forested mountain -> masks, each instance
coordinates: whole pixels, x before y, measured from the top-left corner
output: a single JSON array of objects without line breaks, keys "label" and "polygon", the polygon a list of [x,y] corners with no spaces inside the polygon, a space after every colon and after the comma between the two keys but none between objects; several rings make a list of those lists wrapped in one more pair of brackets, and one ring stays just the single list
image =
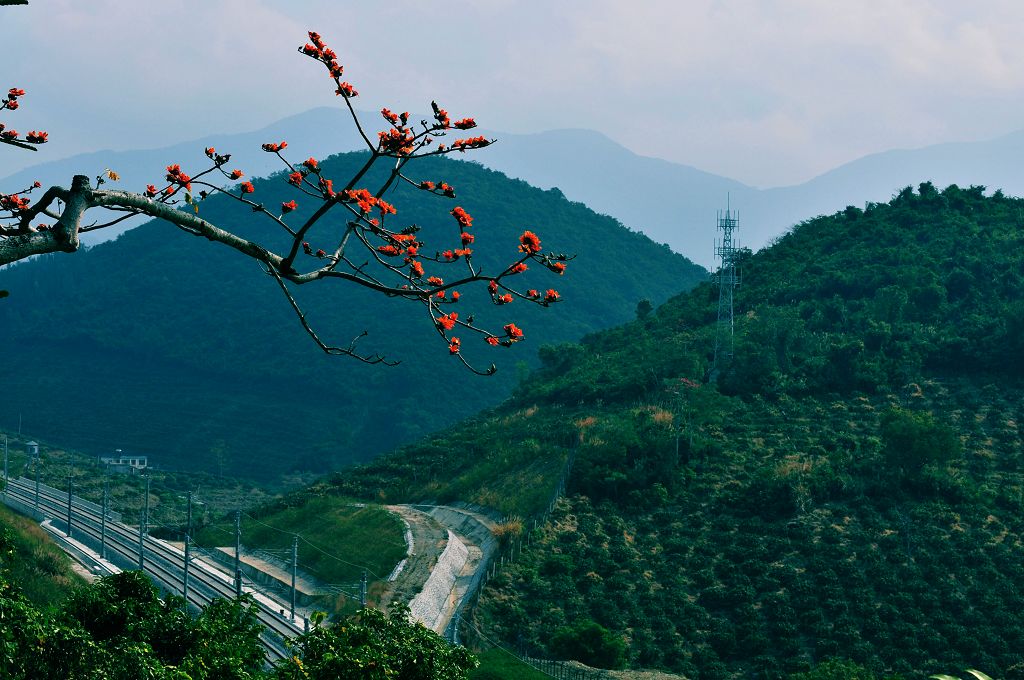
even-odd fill
[{"label": "forested mountain", "polygon": [[998,678],[1024,678],[1024,484],[1021,424],[1024,392],[1024,201],[971,188],[921,186],[901,191],[890,201],[803,222],[773,246],[746,259],[736,298],[736,358],[709,384],[718,294],[710,282],[672,299],[647,317],[541,353],[543,366],[500,407],[304,492],[351,494],[393,500],[465,500],[531,520],[544,508],[570,454],[575,456],[566,496],[533,534],[520,557],[487,586],[475,623],[512,646],[553,657],[571,656],[596,664],[666,668],[696,679],[782,678],[838,657],[865,675],[913,678],[974,667]]},{"label": "forested mountain", "polygon": [[[459,204],[476,218],[478,265],[492,272],[514,255],[523,229],[535,229],[546,247],[579,253],[563,278],[542,270],[522,274],[527,287],[558,289],[565,301],[546,310],[523,302],[495,308],[484,290],[466,291],[460,306],[486,324],[514,322],[526,331],[526,341],[511,348],[467,345],[464,353],[486,368],[493,360],[500,369],[493,379],[472,376],[450,356],[421,307],[338,285],[322,285],[296,291],[312,323],[327,340],[343,344],[367,329],[360,349],[403,362],[398,367],[370,366],[323,355],[306,336],[276,284],[248,259],[154,221],[80,254],[39,259],[0,271],[0,287],[12,293],[0,305],[1,350],[0,407],[5,426],[14,427],[21,412],[24,430],[98,454],[116,447],[150,456],[159,465],[272,478],[295,471],[327,471],[414,439],[505,398],[522,371],[516,364],[533,361],[541,344],[569,340],[634,317],[639,299],[660,301],[708,276],[704,270],[646,238],[551,191],[542,191],[470,163],[424,158],[413,171],[455,185]],[[453,202],[402,186],[387,198],[399,208],[398,220],[419,225],[439,243],[451,232]],[[216,198],[202,203],[201,216],[273,243],[275,228]],[[271,205],[295,196],[284,175],[256,182],[257,196]],[[364,157],[351,153],[322,162],[324,177],[351,177]]]}]

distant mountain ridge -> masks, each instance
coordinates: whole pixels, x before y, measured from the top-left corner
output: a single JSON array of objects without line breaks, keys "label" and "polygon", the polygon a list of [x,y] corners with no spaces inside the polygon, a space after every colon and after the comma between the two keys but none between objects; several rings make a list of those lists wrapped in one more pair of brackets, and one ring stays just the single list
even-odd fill
[{"label": "distant mountain ridge", "polygon": [[[714,267],[713,250],[717,212],[729,202],[740,214],[739,242],[756,250],[771,242],[802,220],[870,202],[886,202],[902,188],[929,181],[941,188],[954,183],[961,186],[982,185],[1013,195],[1024,195],[1024,130],[983,142],[959,142],[872,154],[840,166],[799,185],[761,189],[686,165],[635,154],[597,131],[568,129],[528,134],[514,134],[482,129],[478,133],[497,138],[499,143],[465,156],[465,160],[476,162],[544,189],[557,187],[567,196],[613,218],[707,267]],[[362,148],[362,142],[340,109],[317,108],[280,120],[258,131],[229,135],[213,135],[156,150],[88,153],[30,168],[0,180],[5,189],[39,181],[66,185],[75,172],[98,174],[108,166],[122,174],[124,187],[141,189],[145,183],[161,176],[165,164],[202,162],[201,149],[209,144],[234,155],[231,165],[243,168],[249,176],[261,176],[280,169],[276,158],[259,150],[264,141],[286,139],[296,157],[319,157]],[[363,113],[364,121],[379,120],[376,113]]]}]

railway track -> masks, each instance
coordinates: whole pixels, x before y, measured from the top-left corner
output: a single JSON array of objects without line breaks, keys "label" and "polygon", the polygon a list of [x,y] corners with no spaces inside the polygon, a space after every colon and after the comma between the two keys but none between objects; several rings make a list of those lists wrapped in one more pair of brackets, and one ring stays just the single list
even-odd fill
[{"label": "railway track", "polygon": [[[143,542],[143,570],[167,592],[179,594],[184,590],[184,551],[147,535]],[[270,662],[289,657],[282,640],[302,632],[302,628],[278,613],[289,606],[259,594],[254,598],[257,608],[257,618],[265,628],[261,640]],[[235,598],[235,585],[231,576],[197,561],[193,558],[190,562],[189,574],[188,605],[201,609],[216,598],[229,599]],[[119,563],[138,565],[139,545],[138,529],[107,519],[105,542],[108,558],[115,555]],[[97,511],[94,505],[72,496],[72,537],[84,543],[99,546],[103,537],[101,511]],[[66,529],[67,515],[67,494],[50,487],[40,486],[38,504],[39,514]],[[9,479],[7,493],[19,506],[35,508],[35,484],[28,479]]]}]

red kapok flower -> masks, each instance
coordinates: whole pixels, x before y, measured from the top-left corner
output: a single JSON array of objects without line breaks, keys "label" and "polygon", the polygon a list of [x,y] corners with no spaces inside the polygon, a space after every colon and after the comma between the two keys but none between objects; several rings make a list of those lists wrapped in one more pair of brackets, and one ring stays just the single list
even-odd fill
[{"label": "red kapok flower", "polygon": [[145,194],[149,198],[155,197],[158,191],[155,185],[149,184],[146,189]]},{"label": "red kapok flower", "polygon": [[459,353],[461,343],[459,338],[455,337],[450,339],[449,350],[450,354],[454,355]]},{"label": "red kapok flower", "polygon": [[556,301],[560,298],[560,294],[556,290],[552,289],[548,289],[545,294],[545,300],[548,302],[552,302]]},{"label": "red kapok flower", "polygon": [[247,194],[254,192],[254,187],[252,183],[248,181],[240,184],[239,186],[242,192]]},{"label": "red kapok flower", "polygon": [[468,232],[461,232],[461,240],[463,245],[468,245],[474,242],[475,239],[474,235]]},{"label": "red kapok flower", "polygon": [[207,147],[205,150],[205,154],[210,158],[212,159],[215,155],[215,148],[213,147]]},{"label": "red kapok flower", "polygon": [[506,293],[506,294],[497,297],[497,302],[500,304],[508,304],[512,302],[513,298],[511,294]]},{"label": "red kapok flower", "polygon": [[523,336],[523,331],[519,328],[513,323],[509,323],[503,327],[504,330],[510,339],[515,340],[521,339]]},{"label": "red kapok flower", "polygon": [[454,313],[439,316],[436,321],[438,326],[446,331],[451,329],[455,326],[458,316],[458,312],[452,312]]},{"label": "red kapok flower", "polygon": [[450,212],[462,228],[471,228],[473,219],[462,207],[458,206],[453,209]]},{"label": "red kapok flower", "polygon": [[424,273],[423,267],[421,263],[417,261],[413,261],[410,268],[412,275],[417,278],[422,277]]},{"label": "red kapok flower", "polygon": [[432,276],[427,279],[427,283],[432,286],[438,287],[443,285],[443,278],[435,276]]},{"label": "red kapok flower", "polygon": [[305,161],[301,164],[303,165],[312,171],[315,171],[319,169],[318,162],[315,158],[311,157]]},{"label": "red kapok flower", "polygon": [[377,250],[383,254],[389,256],[395,256],[399,255],[400,251],[396,246],[392,245],[383,245],[377,247]]},{"label": "red kapok flower", "polygon": [[457,291],[452,291],[451,294],[451,298],[452,300],[457,302],[461,296],[461,293]]},{"label": "red kapok flower", "polygon": [[490,280],[488,284],[488,289],[491,294],[497,293],[498,288],[498,283],[494,280]]},{"label": "red kapok flower", "polygon": [[229,174],[230,178],[236,180],[241,178],[244,174],[241,170],[237,169],[235,169]]},{"label": "red kapok flower", "polygon": [[509,270],[511,274],[517,274],[527,270],[528,268],[526,264],[522,262],[519,262],[512,266]]},{"label": "red kapok flower", "polygon": [[485,338],[486,342],[493,346],[496,346],[500,344],[500,342],[498,338],[494,336],[489,336]]},{"label": "red kapok flower", "polygon": [[26,141],[33,144],[42,144],[47,142],[48,133],[44,131],[30,131],[26,136]]},{"label": "red kapok flower", "polygon": [[282,141],[279,143],[265,143],[261,146],[263,150],[269,152],[277,152],[285,149],[288,145],[286,141]]},{"label": "red kapok flower", "polygon": [[288,176],[288,180],[290,184],[297,186],[301,186],[303,181],[303,175],[297,171],[292,173]]},{"label": "red kapok flower", "polygon": [[282,213],[285,214],[289,213],[297,209],[297,204],[295,200],[292,200],[288,202],[281,205]]},{"label": "red kapok flower", "polygon": [[520,245],[519,249],[521,252],[533,254],[540,252],[541,248],[541,242],[538,236],[531,231],[525,231],[520,237]]},{"label": "red kapok flower", "polygon": [[453,123],[453,127],[462,130],[470,129],[476,127],[475,119],[471,118],[463,118]]},{"label": "red kapok flower", "polygon": [[560,275],[564,274],[566,266],[563,262],[556,262],[558,261],[548,264],[548,268],[552,271]]}]

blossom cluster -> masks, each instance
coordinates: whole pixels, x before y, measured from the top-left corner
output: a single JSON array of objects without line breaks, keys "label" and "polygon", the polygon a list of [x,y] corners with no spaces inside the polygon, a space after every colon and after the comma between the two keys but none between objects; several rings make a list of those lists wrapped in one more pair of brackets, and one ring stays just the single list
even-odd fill
[{"label": "blossom cluster", "polygon": [[[531,230],[522,231],[513,260],[504,268],[485,277],[472,261],[478,239],[473,216],[460,204],[449,210],[458,232],[457,243],[434,252],[428,251],[417,224],[398,228],[385,221],[399,212],[385,197],[396,182],[406,182],[417,189],[450,199],[456,198],[455,187],[442,180],[415,180],[404,174],[404,165],[414,158],[485,147],[493,142],[482,136],[457,139],[449,147],[434,141],[452,130],[470,130],[478,125],[472,116],[454,120],[436,102],[432,102],[433,121],[410,125],[410,114],[383,107],[379,112],[391,128],[378,133],[376,143],[364,135],[370,154],[364,167],[338,189],[319,160],[313,157],[299,162],[288,161],[286,140],[262,143],[263,151],[277,155],[287,169],[282,175],[265,181],[282,181],[298,198],[286,197],[275,212],[258,200],[260,184],[246,179],[243,170],[229,166],[231,156],[208,146],[203,152],[213,165],[190,174],[178,163],[166,166],[165,185],[147,184],[144,196],[155,202],[174,204],[184,191],[184,202],[199,213],[199,202],[212,194],[221,193],[280,225],[293,244],[286,255],[280,255],[271,269],[287,294],[286,282],[301,283],[339,275],[388,295],[422,302],[450,353],[474,370],[462,355],[463,343],[459,335],[476,334],[490,346],[509,346],[524,339],[526,333],[512,321],[504,324],[499,331],[490,331],[476,324],[473,314],[462,314],[450,306],[463,304],[461,287],[477,283],[486,284],[492,304],[503,306],[519,301],[546,306],[562,301],[556,289],[520,289],[515,285],[534,264],[558,274],[564,273],[568,256],[542,252],[540,237]],[[309,32],[310,41],[298,50],[325,65],[339,93],[347,99],[357,94],[350,84],[341,80],[344,70],[335,54],[316,32]],[[374,188],[359,185],[379,158],[388,158],[394,165],[381,185]],[[29,205],[24,197],[3,197],[0,206],[11,211]],[[440,269],[458,264],[465,273],[443,278]],[[348,211],[346,220],[322,219],[332,209]],[[295,259],[301,255],[311,258],[305,272]],[[210,173],[230,181],[227,186],[211,181]],[[307,212],[297,212],[310,201],[320,204]],[[358,122],[356,111],[348,104],[351,115]]]},{"label": "blossom cluster", "polygon": [[[21,137],[19,132],[0,123],[0,142],[32,148],[36,145],[45,144],[48,140],[48,132],[33,130]],[[0,100],[0,110],[17,110],[20,106],[20,98],[26,95],[24,88],[10,88],[4,98]]]}]

